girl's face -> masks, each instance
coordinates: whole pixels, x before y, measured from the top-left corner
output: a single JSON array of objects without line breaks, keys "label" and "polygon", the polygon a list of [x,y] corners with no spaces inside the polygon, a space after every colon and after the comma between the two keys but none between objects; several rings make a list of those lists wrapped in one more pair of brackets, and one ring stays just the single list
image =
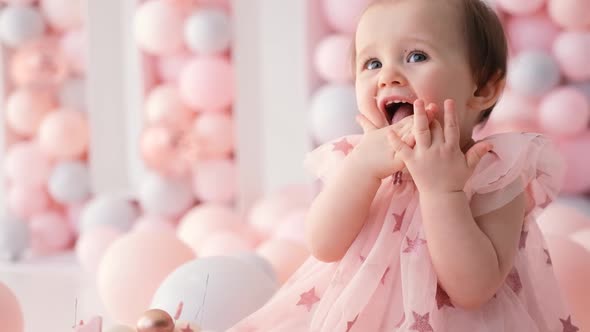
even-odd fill
[{"label": "girl's face", "polygon": [[[470,110],[468,105],[477,88],[473,78],[467,57],[467,52],[460,23],[461,17],[458,6],[447,1],[409,0],[401,0],[393,2],[377,4],[367,10],[360,20],[355,39],[356,55],[355,62],[357,103],[361,113],[379,127],[385,127],[393,121],[399,121],[401,115],[411,114],[411,110],[406,106],[387,105],[390,103],[405,102],[412,104],[416,99],[423,99],[426,104],[436,103],[442,111],[444,99],[455,99],[461,130],[461,141],[462,147],[470,142],[474,125],[478,122],[479,110]],[[443,124],[443,115],[440,111],[436,118]],[[395,117],[396,110],[403,110],[399,114]]]}]

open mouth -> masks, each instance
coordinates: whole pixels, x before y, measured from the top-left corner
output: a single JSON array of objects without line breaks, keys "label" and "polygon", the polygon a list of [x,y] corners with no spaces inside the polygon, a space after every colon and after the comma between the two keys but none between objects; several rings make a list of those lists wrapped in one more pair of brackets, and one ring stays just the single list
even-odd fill
[{"label": "open mouth", "polygon": [[406,117],[410,116],[414,114],[414,108],[412,103],[400,101],[389,101],[384,105],[384,109],[387,120],[390,125],[400,121]]}]

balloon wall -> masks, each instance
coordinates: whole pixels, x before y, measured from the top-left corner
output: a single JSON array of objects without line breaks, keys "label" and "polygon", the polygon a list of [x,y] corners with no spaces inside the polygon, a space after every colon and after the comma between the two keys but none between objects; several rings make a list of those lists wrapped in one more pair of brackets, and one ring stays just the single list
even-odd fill
[{"label": "balloon wall", "polygon": [[5,133],[4,159],[5,189],[5,204],[10,215],[3,218],[1,225],[4,234],[24,234],[2,242],[10,258],[17,259],[30,246],[34,254],[47,255],[72,248],[76,235],[75,219],[70,212],[86,202],[92,195],[89,178],[87,160],[89,144],[89,126],[87,122],[86,103],[84,95],[86,68],[86,43],[84,5],[82,0],[56,0],[18,1],[4,0],[0,12],[0,39],[5,66],[2,80],[5,96],[3,103],[3,118]]}]

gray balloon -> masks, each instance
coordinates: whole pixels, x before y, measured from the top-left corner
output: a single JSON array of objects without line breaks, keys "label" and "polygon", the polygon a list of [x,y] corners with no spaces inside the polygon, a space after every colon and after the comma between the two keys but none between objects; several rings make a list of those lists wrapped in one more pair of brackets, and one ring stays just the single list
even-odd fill
[{"label": "gray balloon", "polygon": [[30,243],[30,232],[27,224],[22,220],[9,215],[5,215],[0,218],[0,257],[3,259],[7,259],[13,261],[19,260],[24,254]]},{"label": "gray balloon", "polygon": [[48,183],[48,189],[51,196],[58,202],[66,204],[70,204],[82,202],[90,196],[91,192],[91,187],[88,167],[83,162],[65,162],[56,166],[50,176]]},{"label": "gray balloon", "polygon": [[211,256],[197,259],[184,264],[175,270],[161,283],[152,300],[150,308],[159,308],[173,315],[182,301],[183,309],[178,320],[197,323],[204,330],[210,329],[221,331],[226,330],[261,307],[270,299],[277,289],[277,284],[270,279],[260,268],[232,256]]},{"label": "gray balloon", "polygon": [[520,54],[514,58],[508,71],[507,80],[508,85],[515,91],[526,96],[539,97],[545,95],[559,84],[561,78],[561,74],[559,66],[555,59],[550,54],[540,51],[527,51]]},{"label": "gray balloon", "polygon": [[83,209],[80,215],[79,227],[80,235],[96,226],[103,225],[107,225],[112,226],[124,232],[129,231],[133,223],[139,217],[139,212],[133,201],[123,195],[105,195],[107,194],[94,197]]}]

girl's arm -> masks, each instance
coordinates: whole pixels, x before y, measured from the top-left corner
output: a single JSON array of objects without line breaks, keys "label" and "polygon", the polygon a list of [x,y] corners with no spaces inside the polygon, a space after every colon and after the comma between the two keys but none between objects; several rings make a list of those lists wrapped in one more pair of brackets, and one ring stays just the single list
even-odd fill
[{"label": "girl's arm", "polygon": [[340,260],[344,255],[360,231],[368,215],[370,206],[381,183],[380,179],[375,176],[369,176],[354,150],[344,161],[343,165],[328,181],[322,191],[313,202],[309,210],[306,220],[306,236],[312,255],[321,261],[332,262]]},{"label": "girl's arm", "polygon": [[431,195],[421,193],[420,201],[426,240],[433,264],[440,283],[454,303],[465,308],[472,309],[481,306],[491,298],[503,283],[513,266],[514,258],[519,247],[525,211],[525,200],[522,194],[505,206],[490,213],[474,219],[466,196],[464,192],[455,192],[451,193]]}]

